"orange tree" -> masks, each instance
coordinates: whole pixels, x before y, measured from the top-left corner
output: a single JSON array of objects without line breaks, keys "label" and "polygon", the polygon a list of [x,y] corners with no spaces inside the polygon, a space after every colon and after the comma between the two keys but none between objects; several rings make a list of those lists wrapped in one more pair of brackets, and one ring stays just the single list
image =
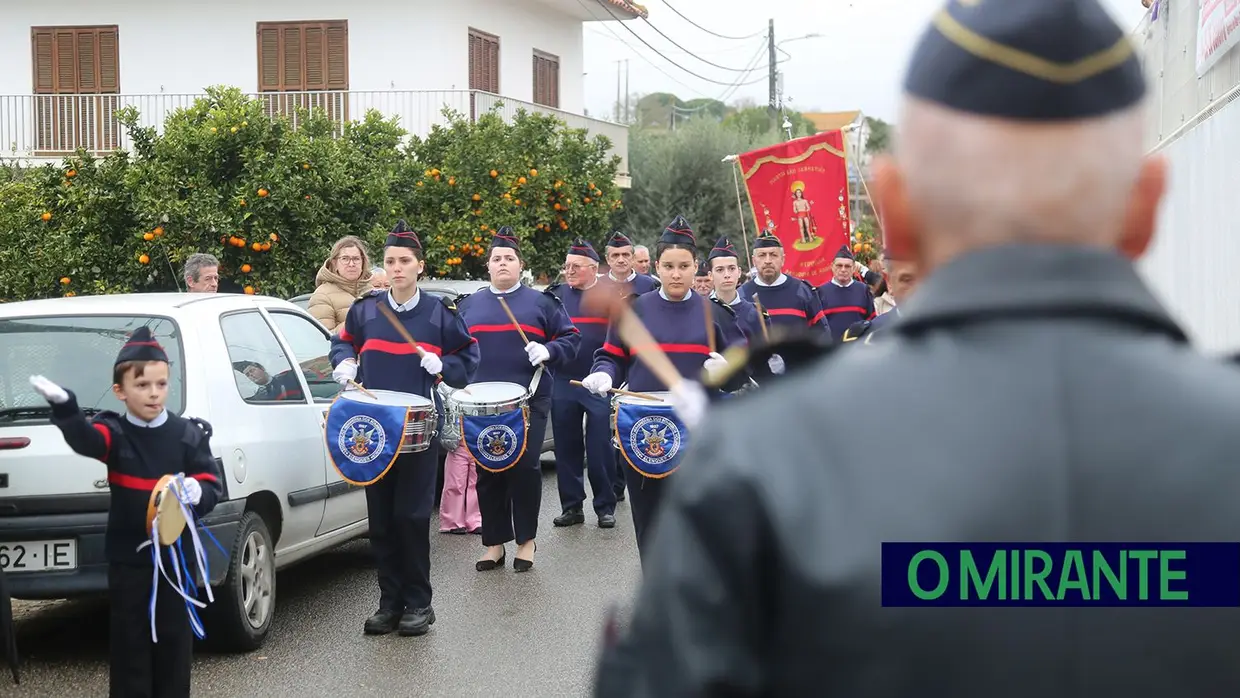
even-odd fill
[{"label": "orange tree", "polygon": [[397,187],[402,216],[421,235],[427,254],[428,274],[457,278],[485,278],[485,251],[496,229],[511,225],[521,243],[527,267],[532,273],[554,275],[572,238],[579,236],[598,244],[605,238],[620,196],[614,183],[619,158],[609,154],[610,142],[603,136],[589,137],[583,129],[568,129],[554,117],[518,110],[510,124],[493,111],[472,121],[457,113],[445,110],[446,126],[435,126],[426,138],[412,138]]},{"label": "orange tree", "polygon": [[882,254],[881,238],[876,221],[872,216],[863,216],[857,224],[852,236],[852,249],[857,260],[863,264],[868,265]]}]

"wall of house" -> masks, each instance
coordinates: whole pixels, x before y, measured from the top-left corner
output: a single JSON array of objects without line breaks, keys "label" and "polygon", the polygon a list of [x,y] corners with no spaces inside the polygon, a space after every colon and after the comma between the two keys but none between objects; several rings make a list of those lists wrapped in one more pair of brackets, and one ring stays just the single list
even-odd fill
[{"label": "wall of house", "polygon": [[122,94],[197,93],[210,84],[228,84],[250,92],[257,91],[256,22],[265,21],[349,20],[350,89],[356,91],[406,90],[464,90],[468,88],[467,30],[471,27],[500,37],[500,92],[505,96],[531,102],[533,93],[532,54],[534,48],[560,57],[560,109],[581,114],[583,106],[582,22],[537,0],[265,0],[214,0],[208,4],[159,0],[3,0],[0,11],[0,95],[26,95],[32,92],[32,55],[30,33],[31,26],[118,25]]}]

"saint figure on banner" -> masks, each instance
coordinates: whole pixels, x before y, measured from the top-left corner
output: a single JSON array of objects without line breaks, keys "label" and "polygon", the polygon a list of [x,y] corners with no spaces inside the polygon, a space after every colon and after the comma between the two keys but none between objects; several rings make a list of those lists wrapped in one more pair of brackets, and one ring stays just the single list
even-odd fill
[{"label": "saint figure on banner", "polygon": [[805,198],[805,186],[803,182],[798,181],[793,183],[791,187],[793,202],[793,219],[797,223],[800,239],[793,245],[798,251],[809,251],[821,245],[823,241],[817,234],[816,224],[811,209],[812,202]]}]

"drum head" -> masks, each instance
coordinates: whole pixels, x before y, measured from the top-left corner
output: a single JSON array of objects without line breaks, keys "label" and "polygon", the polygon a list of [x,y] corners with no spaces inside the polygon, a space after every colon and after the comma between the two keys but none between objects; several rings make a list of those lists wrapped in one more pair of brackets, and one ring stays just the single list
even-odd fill
[{"label": "drum head", "polygon": [[525,396],[528,392],[526,387],[519,384],[506,382],[481,382],[468,385],[465,390],[459,391],[453,394],[453,399],[463,404],[478,404],[501,403],[519,399]]},{"label": "drum head", "polygon": [[370,404],[379,404],[396,406],[425,407],[433,405],[433,401],[429,398],[413,394],[394,391],[366,389],[374,398],[358,389],[353,389],[340,392],[339,398]]},{"label": "drum head", "polygon": [[146,519],[148,534],[152,532],[157,522],[158,527],[157,536],[160,544],[166,546],[174,544],[180,537],[187,523],[185,516],[178,499],[177,478],[172,475],[166,475],[161,478],[152,492],[148,504],[147,519]]},{"label": "drum head", "polygon": [[644,394],[659,398],[659,402],[631,395],[618,394],[614,395],[614,399],[617,403],[641,405],[658,405],[667,403],[670,397],[670,392],[666,391],[643,391]]}]

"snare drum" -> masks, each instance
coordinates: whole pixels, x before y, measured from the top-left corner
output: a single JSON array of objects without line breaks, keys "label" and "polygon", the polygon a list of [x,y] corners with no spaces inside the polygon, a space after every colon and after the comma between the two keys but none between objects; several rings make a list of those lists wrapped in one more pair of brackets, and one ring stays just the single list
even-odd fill
[{"label": "snare drum", "polygon": [[529,390],[523,385],[505,382],[481,382],[468,385],[465,389],[452,393],[450,410],[459,417],[461,439],[476,464],[485,470],[498,473],[513,467],[519,462],[527,447]]},{"label": "snare drum", "polygon": [[481,382],[468,385],[465,389],[454,392],[450,397],[453,411],[463,416],[490,416],[499,415],[521,409],[527,405],[529,396],[526,388],[520,384],[505,382]]},{"label": "snare drum", "polygon": [[689,432],[668,401],[671,393],[664,391],[644,393],[659,399],[651,400],[630,395],[617,394],[612,397],[612,422],[613,444],[619,451],[625,462],[645,477],[658,479],[668,476],[677,469],[689,442]]},{"label": "snare drum", "polygon": [[336,468],[347,482],[362,485],[372,484],[385,474],[398,455],[423,452],[430,448],[437,431],[437,412],[433,399],[395,391],[369,390],[351,390],[340,393],[328,410],[325,432],[328,449]]}]

